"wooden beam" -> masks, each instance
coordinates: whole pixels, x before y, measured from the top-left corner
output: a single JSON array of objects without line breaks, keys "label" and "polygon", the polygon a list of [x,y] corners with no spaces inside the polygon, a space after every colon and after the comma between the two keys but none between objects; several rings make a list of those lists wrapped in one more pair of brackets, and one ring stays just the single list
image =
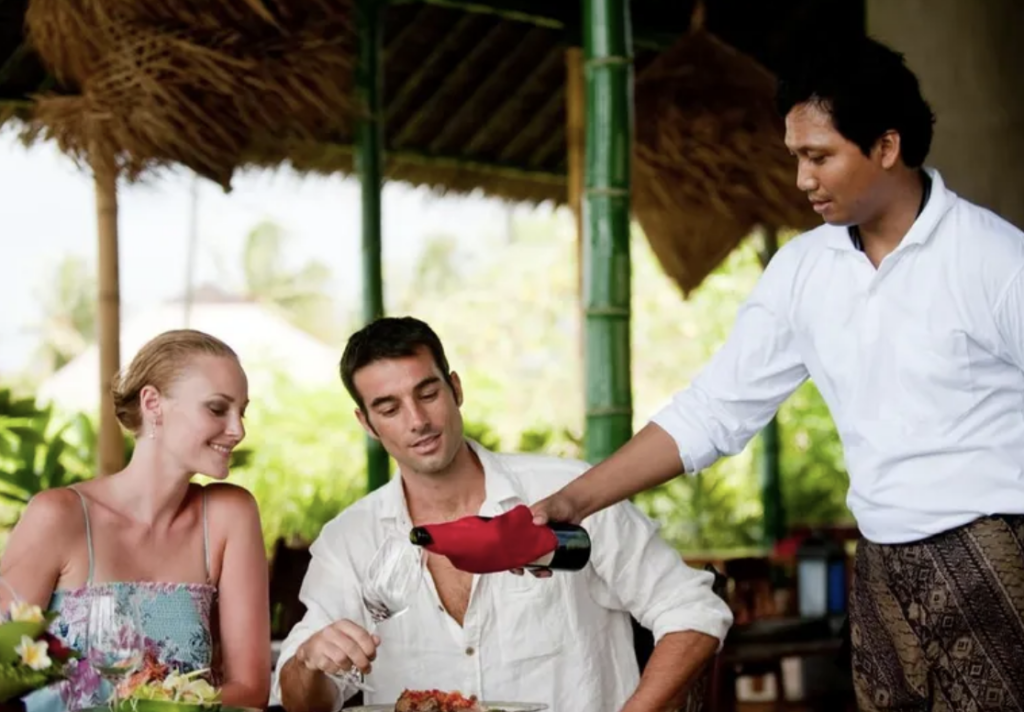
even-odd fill
[{"label": "wooden beam", "polygon": [[427,6],[418,9],[418,10],[404,26],[386,44],[383,51],[383,61],[386,66],[387,59],[410,37],[421,31],[418,26],[423,18],[428,12]]},{"label": "wooden beam", "polygon": [[386,118],[389,123],[404,110],[416,91],[422,87],[423,80],[430,73],[453,46],[457,46],[463,34],[473,29],[478,23],[478,18],[470,13],[459,18],[457,22],[447,31],[444,38],[434,49],[422,63],[420,67],[410,75],[387,103],[386,112]]},{"label": "wooden beam", "polygon": [[564,144],[565,139],[564,135],[555,130],[550,132],[548,136],[544,141],[530,156],[527,163],[530,167],[538,167],[544,165],[548,158],[555,154],[558,147]]},{"label": "wooden beam", "polygon": [[562,13],[553,13],[550,6],[558,3],[546,2],[534,2],[530,0],[515,0],[500,2],[486,3],[467,0],[392,0],[391,4],[409,4],[416,2],[470,13],[494,15],[506,19],[554,29],[563,29],[566,23]]},{"label": "wooden beam", "polygon": [[557,114],[558,110],[564,108],[563,104],[565,95],[565,90],[563,85],[553,93],[521,131],[506,146],[499,155],[499,162],[511,162],[511,158],[517,155],[528,142],[534,140],[539,129],[550,123],[553,116]]},{"label": "wooden beam", "polygon": [[[392,5],[422,3],[473,14],[485,14],[516,22],[565,31],[575,36],[580,30],[579,5],[561,0],[462,0],[391,0]],[[635,13],[632,18],[634,46],[646,49],[661,50],[671,47],[688,28],[685,24],[675,27],[667,27],[655,17],[649,17],[647,13]]]},{"label": "wooden beam", "polygon": [[481,98],[485,99],[492,93],[507,83],[509,78],[509,72],[525,57],[536,56],[539,45],[543,46],[549,36],[546,30],[535,27],[530,29],[516,47],[505,55],[498,64],[490,72],[486,79],[464,98],[459,108],[447,119],[444,127],[429,145],[429,152],[434,153],[444,149],[446,143],[461,132],[466,118],[489,113],[495,109],[486,109],[479,106]]},{"label": "wooden beam", "polygon": [[484,53],[493,50],[493,42],[508,29],[498,22],[486,33],[475,42],[472,49],[466,54],[453,71],[449,73],[429,97],[401,126],[397,127],[391,144],[397,147],[405,145],[415,134],[418,129],[448,93],[453,85],[457,86],[459,81],[466,75],[481,58]]},{"label": "wooden beam", "polygon": [[111,386],[120,369],[120,312],[118,236],[117,169],[112,158],[94,158],[93,163],[97,216],[98,258],[98,330],[100,409],[97,474],[101,476],[116,473],[124,467],[125,448],[121,428],[115,414]]},{"label": "wooden beam", "polygon": [[9,81],[14,72],[22,60],[29,54],[30,50],[28,44],[23,42],[17,46],[4,63],[0,67],[0,87]]},{"label": "wooden beam", "polygon": [[511,107],[518,105],[533,88],[544,74],[551,70],[554,64],[562,59],[564,52],[561,47],[555,47],[539,62],[521,84],[491,111],[488,120],[476,130],[465,144],[464,151],[467,155],[474,155],[478,154],[496,126],[504,120]]}]

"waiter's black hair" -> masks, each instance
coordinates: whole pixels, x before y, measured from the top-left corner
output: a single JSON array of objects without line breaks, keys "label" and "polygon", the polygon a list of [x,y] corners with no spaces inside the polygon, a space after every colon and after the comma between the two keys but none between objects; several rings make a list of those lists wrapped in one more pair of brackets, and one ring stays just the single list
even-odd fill
[{"label": "waiter's black hair", "polygon": [[366,413],[366,406],[354,383],[354,374],[360,369],[377,361],[415,356],[419,350],[425,348],[431,355],[448,386],[454,388],[447,358],[439,337],[427,323],[413,317],[386,317],[377,319],[353,334],[349,339],[339,365],[340,375],[346,389],[361,410]]},{"label": "waiter's black hair", "polygon": [[796,52],[779,72],[776,102],[779,111],[783,117],[799,104],[814,103],[829,113],[837,131],[868,155],[878,139],[890,129],[900,134],[902,160],[909,168],[919,168],[928,156],[933,136],[934,114],[922,95],[917,77],[907,66],[902,54],[865,35],[850,35],[823,37],[810,48],[805,44],[793,48]]}]

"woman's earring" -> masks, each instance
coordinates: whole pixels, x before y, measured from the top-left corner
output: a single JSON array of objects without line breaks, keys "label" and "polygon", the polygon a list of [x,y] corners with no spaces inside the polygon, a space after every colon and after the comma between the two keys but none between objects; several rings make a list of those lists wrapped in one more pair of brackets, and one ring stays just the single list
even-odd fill
[{"label": "woman's earring", "polygon": [[151,422],[149,425],[148,432],[148,436],[150,440],[155,439],[155,426],[156,425]]}]

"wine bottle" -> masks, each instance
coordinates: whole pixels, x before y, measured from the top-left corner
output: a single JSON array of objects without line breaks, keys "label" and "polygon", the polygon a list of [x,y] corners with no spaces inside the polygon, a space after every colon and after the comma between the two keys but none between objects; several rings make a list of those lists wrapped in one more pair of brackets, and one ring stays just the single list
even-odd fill
[{"label": "wine bottle", "polygon": [[[591,553],[591,540],[587,531],[579,525],[559,522],[551,522],[545,525],[553,531],[557,540],[557,546],[553,551],[526,565],[526,569],[548,569],[564,571],[579,571],[588,564]],[[414,527],[410,533],[410,541],[417,546],[426,547],[432,544],[433,540],[426,527]],[[488,521],[492,517],[478,516],[482,521]]]}]

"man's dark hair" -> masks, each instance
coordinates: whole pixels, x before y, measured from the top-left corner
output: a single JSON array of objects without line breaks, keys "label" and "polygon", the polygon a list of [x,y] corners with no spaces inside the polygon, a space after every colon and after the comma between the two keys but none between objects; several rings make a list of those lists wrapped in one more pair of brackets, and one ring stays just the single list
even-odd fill
[{"label": "man's dark hair", "polygon": [[806,103],[816,104],[829,113],[837,131],[868,155],[878,139],[890,129],[900,134],[902,161],[910,168],[921,168],[930,150],[935,119],[930,107],[921,94],[918,79],[905,63],[903,55],[868,37],[852,36],[823,38],[815,48],[801,47],[785,68],[780,71],[776,100],[779,112],[785,117],[795,106]]},{"label": "man's dark hair", "polygon": [[441,341],[435,332],[424,322],[412,317],[384,317],[374,321],[353,334],[348,341],[340,362],[340,375],[346,389],[362,411],[366,412],[365,404],[354,383],[354,374],[360,369],[380,360],[413,357],[422,348],[427,348],[446,383],[453,388],[449,366]]}]

